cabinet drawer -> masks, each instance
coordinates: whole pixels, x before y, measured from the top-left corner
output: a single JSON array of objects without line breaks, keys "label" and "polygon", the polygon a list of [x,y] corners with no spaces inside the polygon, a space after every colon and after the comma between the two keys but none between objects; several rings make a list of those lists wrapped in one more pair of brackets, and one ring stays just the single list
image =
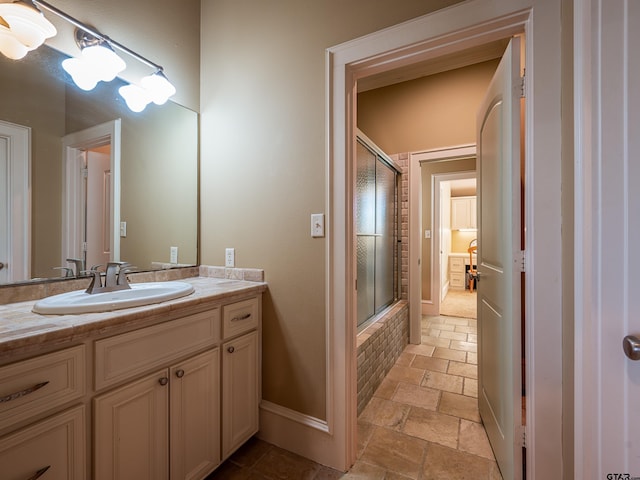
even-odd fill
[{"label": "cabinet drawer", "polygon": [[84,406],[79,406],[49,418],[6,436],[0,439],[0,474],[3,479],[26,479],[39,478],[38,473],[41,472],[42,479],[53,480],[80,480],[86,478],[85,425],[85,411]]},{"label": "cabinet drawer", "polygon": [[451,257],[449,258],[450,262],[450,267],[451,271],[456,272],[464,272],[465,268],[465,262],[464,258],[458,257]]},{"label": "cabinet drawer", "polygon": [[255,297],[250,299],[223,306],[223,338],[229,338],[238,334],[248,331],[257,327],[259,323],[260,309],[259,297]]},{"label": "cabinet drawer", "polygon": [[220,314],[219,309],[208,311],[101,340],[95,341],[95,388],[98,390],[159,367],[165,366],[172,361],[210,345],[219,340],[220,322]]},{"label": "cabinet drawer", "polygon": [[451,287],[456,288],[464,288],[465,286],[465,275],[462,273],[452,273],[450,276],[450,283]]},{"label": "cabinet drawer", "polygon": [[85,349],[84,344],[71,348],[11,364],[0,368],[0,430],[4,428],[79,398],[85,394]]}]

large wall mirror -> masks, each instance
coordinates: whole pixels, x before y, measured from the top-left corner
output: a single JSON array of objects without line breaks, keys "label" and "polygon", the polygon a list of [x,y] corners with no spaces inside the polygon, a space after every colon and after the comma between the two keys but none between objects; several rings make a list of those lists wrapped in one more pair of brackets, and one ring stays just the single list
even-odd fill
[{"label": "large wall mirror", "polygon": [[[198,125],[198,113],[171,102],[159,106],[151,104],[141,113],[131,112],[116,90],[125,83],[117,79],[109,83],[101,83],[89,93],[78,89],[61,66],[64,55],[44,45],[17,62],[0,56],[0,238],[0,257],[11,251],[26,259],[24,271],[17,276],[2,278],[9,268],[0,269],[0,284],[58,278],[68,273],[58,267],[72,267],[65,259],[72,257],[86,259],[86,268],[110,260],[127,261],[140,270],[197,264]],[[24,188],[12,176],[20,174],[12,155],[20,155],[18,166],[26,162]],[[26,219],[22,227],[12,228],[18,216]],[[0,258],[0,263],[8,265],[12,258]]]}]

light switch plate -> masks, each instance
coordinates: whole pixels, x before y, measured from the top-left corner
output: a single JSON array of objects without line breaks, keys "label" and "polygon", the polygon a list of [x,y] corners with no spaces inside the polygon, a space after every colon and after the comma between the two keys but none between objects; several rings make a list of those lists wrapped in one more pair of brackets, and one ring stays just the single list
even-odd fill
[{"label": "light switch plate", "polygon": [[127,235],[127,222],[125,221],[121,221],[120,224],[120,237],[125,238]]},{"label": "light switch plate", "polygon": [[315,238],[321,237],[325,237],[324,220],[324,214],[311,214],[311,236]]}]

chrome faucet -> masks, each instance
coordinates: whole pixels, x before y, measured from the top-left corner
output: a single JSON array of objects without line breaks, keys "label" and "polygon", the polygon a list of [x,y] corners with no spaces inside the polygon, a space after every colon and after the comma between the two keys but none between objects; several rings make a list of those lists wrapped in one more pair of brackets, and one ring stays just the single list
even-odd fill
[{"label": "chrome faucet", "polygon": [[108,292],[127,289],[131,289],[126,276],[127,272],[131,270],[131,265],[127,262],[109,262],[106,268],[104,286],[102,283],[102,274],[98,269],[100,265],[92,267],[89,273],[93,276],[91,282],[85,292],[91,294]]}]

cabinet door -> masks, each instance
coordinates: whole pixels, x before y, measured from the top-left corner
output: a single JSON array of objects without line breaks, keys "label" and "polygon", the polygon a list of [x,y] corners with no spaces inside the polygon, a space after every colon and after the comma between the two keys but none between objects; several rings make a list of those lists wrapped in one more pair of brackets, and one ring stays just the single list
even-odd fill
[{"label": "cabinet door", "polygon": [[84,479],[86,474],[85,469],[85,409],[82,405],[39,422],[0,439],[0,477],[4,480],[24,480],[42,477],[43,480],[79,480]]},{"label": "cabinet door", "polygon": [[169,398],[168,371],[164,369],[141,379],[94,398],[95,429],[94,434],[94,478],[114,480],[168,480],[168,402]]},{"label": "cabinet door", "polygon": [[454,230],[470,228],[469,226],[470,220],[470,205],[468,197],[451,198],[451,229]]},{"label": "cabinet door", "polygon": [[219,383],[220,361],[219,349],[217,348],[181,362],[171,369],[170,382],[170,450],[171,480],[200,479],[213,470],[220,462],[220,387]]},{"label": "cabinet door", "polygon": [[223,451],[223,459],[227,457],[254,434],[258,431],[259,378],[258,339],[258,333],[253,331],[223,345],[223,388],[222,413],[223,435],[222,441]]}]

